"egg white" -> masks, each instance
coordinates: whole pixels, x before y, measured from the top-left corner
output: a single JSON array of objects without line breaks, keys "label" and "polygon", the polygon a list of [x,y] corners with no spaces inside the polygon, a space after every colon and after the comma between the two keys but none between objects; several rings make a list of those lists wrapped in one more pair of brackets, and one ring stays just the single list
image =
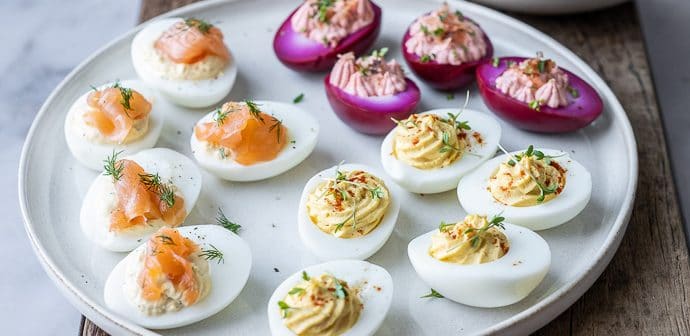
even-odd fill
[{"label": "egg white", "polygon": [[[123,87],[130,88],[140,93],[145,99],[151,103],[148,131],[140,138],[130,142],[121,144],[111,144],[92,142],[82,129],[88,127],[83,120],[83,115],[91,110],[87,103],[87,97],[91,91],[87,92],[78,98],[70,108],[67,114],[64,126],[65,137],[69,149],[77,161],[88,168],[99,171],[103,169],[103,160],[114,151],[123,151],[123,155],[130,155],[144,149],[152,148],[159,139],[164,122],[165,112],[171,105],[160,97],[157,92],[151,89],[139,80],[124,80],[119,82]],[[101,90],[112,87],[114,83],[108,83],[97,88]]]},{"label": "egg white", "polygon": [[387,210],[381,222],[377,227],[364,236],[353,238],[339,238],[321,231],[311,220],[307,212],[306,205],[309,194],[316,188],[319,183],[324,182],[324,178],[334,178],[337,165],[319,172],[306,183],[301,196],[298,211],[298,231],[304,246],[321,260],[352,259],[362,260],[366,259],[378,251],[386,242],[390,236],[396,224],[400,208],[400,202],[398,198],[401,193],[396,184],[387,179],[377,170],[365,165],[357,164],[344,164],[339,167],[341,171],[363,170],[383,180],[388,190],[391,199]]},{"label": "egg white", "polygon": [[[146,56],[154,47],[155,41],[168,29],[177,22],[183,21],[183,18],[167,18],[154,21],[145,26],[133,39],[131,47],[132,64],[139,77],[145,82],[158,90],[176,104],[186,107],[195,108],[208,107],[221,101],[231,90],[236,80],[238,69],[234,55],[230,51],[230,60],[224,71],[214,79],[194,80],[180,80],[163,78],[149,67],[146,61]],[[229,44],[224,39],[225,46]]]},{"label": "egg white", "polygon": [[211,288],[209,294],[199,302],[175,312],[171,312],[153,316],[148,316],[139,311],[137,307],[128,301],[124,288],[127,265],[131,263],[137,263],[136,258],[146,246],[144,242],[117,264],[108,277],[104,287],[104,298],[106,306],[116,313],[145,328],[158,329],[164,329],[175,328],[191,324],[209,317],[224,309],[239,295],[248,280],[252,263],[252,256],[248,244],[241,238],[235,234],[217,225],[209,225],[185,226],[177,229],[184,236],[190,239],[199,245],[201,249],[208,249],[212,245],[224,254],[223,262],[219,263],[215,260],[209,260],[209,271],[211,279]]},{"label": "egg white", "polygon": [[350,288],[360,287],[360,298],[363,304],[363,309],[356,323],[349,330],[341,335],[346,336],[372,335],[378,330],[389,310],[393,296],[393,282],[391,276],[384,268],[365,261],[351,260],[336,260],[307,267],[291,275],[276,288],[268,302],[267,310],[270,329],[273,336],[294,336],[295,334],[284,325],[280,309],[277,303],[285,298],[290,290],[302,281],[302,270],[310,276],[318,276],[325,273],[347,282]]},{"label": "egg white", "polygon": [[[256,181],[279,175],[298,165],[311,154],[317,142],[319,131],[319,125],[315,118],[302,109],[292,104],[269,101],[255,101],[261,111],[270,115],[274,115],[277,119],[282,120],[283,124],[287,129],[287,144],[275,159],[246,166],[238,163],[229,158],[221,159],[216,151],[208,151],[207,143],[199,140],[192,134],[190,142],[193,154],[200,166],[222,179],[233,181]],[[215,110],[206,115],[197,123],[213,122]]]},{"label": "egg white", "polygon": [[[381,146],[381,162],[386,173],[402,187],[410,192],[428,194],[444,192],[455,188],[461,178],[493,156],[497,150],[501,135],[501,126],[493,117],[485,113],[465,109],[459,116],[458,121],[467,121],[472,130],[468,132],[477,132],[481,134],[483,144],[477,144],[473,137],[469,136],[470,146],[460,159],[443,168],[435,169],[419,169],[395,158],[392,153],[393,144],[396,131],[396,127],[386,136]],[[459,109],[444,108],[431,110],[420,114],[435,114],[444,118],[450,113],[460,113]]]},{"label": "egg white", "polygon": [[[580,164],[571,158],[568,154],[558,150],[548,149],[538,149],[546,155],[556,156],[564,155],[553,160],[559,163],[566,171],[566,181],[565,186],[561,193],[551,200],[537,205],[526,207],[517,207],[505,205],[495,200],[487,189],[489,179],[499,164],[508,160],[508,156],[504,155],[499,156],[487,162],[461,180],[458,186],[457,192],[460,203],[467,213],[486,214],[500,214],[510,222],[536,231],[551,228],[563,224],[576,216],[585,208],[591,196],[592,185],[590,173]],[[523,152],[514,152],[510,155],[520,154]]]},{"label": "egg white", "polygon": [[[113,251],[120,252],[130,251],[135,248],[157,231],[159,227],[151,226],[143,226],[128,232],[117,233],[109,230],[110,220],[111,204],[108,200],[113,200],[115,191],[112,177],[100,174],[92,183],[83,201],[80,214],[80,222],[82,230],[87,238],[103,248]],[[171,180],[184,199],[184,207],[187,214],[191,212],[198,198],[201,189],[202,181],[201,172],[193,161],[180,153],[164,148],[156,148],[141,151],[136,154],[121,158],[132,160],[139,164],[148,173],[158,173],[162,181],[167,182]]]},{"label": "egg white", "polygon": [[508,223],[504,223],[505,228],[504,233],[508,238],[510,246],[509,251],[502,257],[492,262],[473,265],[463,265],[439,261],[431,256],[428,251],[431,244],[431,237],[439,230],[433,230],[414,239],[408,244],[408,256],[413,267],[418,275],[425,283],[448,299],[470,306],[488,308],[506,306],[520,301],[536,288],[548,272],[551,261],[551,251],[546,241],[537,234],[529,229]]}]

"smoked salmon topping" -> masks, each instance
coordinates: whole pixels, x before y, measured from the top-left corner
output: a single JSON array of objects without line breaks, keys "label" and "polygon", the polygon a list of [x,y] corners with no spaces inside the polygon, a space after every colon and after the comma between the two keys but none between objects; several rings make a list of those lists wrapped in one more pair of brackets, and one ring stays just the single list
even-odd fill
[{"label": "smoked salmon topping", "polygon": [[160,219],[170,226],[174,227],[182,223],[186,216],[183,198],[175,194],[173,187],[169,184],[162,182],[158,174],[149,174],[138,164],[133,161],[124,159],[117,161],[114,165],[118,171],[117,176],[113,175],[117,201],[116,207],[111,214],[110,231],[118,231],[146,224],[153,220]]},{"label": "smoked salmon topping", "polygon": [[87,95],[87,103],[91,110],[84,114],[84,119],[87,125],[96,128],[106,139],[119,143],[123,143],[130,134],[135,125],[141,122],[147,122],[151,109],[151,104],[138,92],[129,88],[123,87],[116,83],[114,86],[100,90],[95,90]]},{"label": "smoked salmon topping", "polygon": [[176,63],[192,64],[202,60],[209,55],[213,55],[227,61],[230,57],[229,52],[223,41],[223,34],[219,29],[211,24],[201,20],[190,18],[183,22],[179,22],[173,25],[158,38],[154,44],[154,48],[166,57]]},{"label": "smoked salmon topping", "polygon": [[161,278],[166,278],[172,282],[176,291],[181,293],[182,302],[187,306],[196,302],[200,294],[199,285],[194,272],[191,256],[199,251],[199,247],[194,242],[180,234],[177,230],[167,227],[163,227],[151,237],[147,243],[143,264],[143,269],[139,275],[138,282],[142,290],[142,298],[148,301],[158,301],[164,294]]},{"label": "smoked salmon topping", "polygon": [[258,105],[250,101],[245,101],[244,103],[232,102],[225,103],[216,113],[213,121],[198,124],[195,128],[195,135],[198,140],[207,142],[216,147],[220,147],[222,153],[221,157],[230,157],[239,164],[246,165],[273,160],[287,144],[287,129],[279,119],[260,111]]}]

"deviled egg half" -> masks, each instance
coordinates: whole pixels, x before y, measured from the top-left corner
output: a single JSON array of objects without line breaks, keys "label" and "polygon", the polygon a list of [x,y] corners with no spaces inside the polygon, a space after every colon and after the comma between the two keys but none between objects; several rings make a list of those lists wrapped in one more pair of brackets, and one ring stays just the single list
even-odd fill
[{"label": "deviled egg half", "polygon": [[165,111],[169,106],[165,100],[159,98],[157,93],[138,80],[123,80],[97,87],[79,97],[70,108],[67,114],[64,127],[66,141],[71,152],[78,162],[91,169],[101,170],[103,160],[115,150],[122,151],[125,155],[135,153],[140,150],[153,147],[160,136],[164,120]]},{"label": "deviled egg half", "polygon": [[381,160],[384,170],[397,183],[408,191],[418,193],[439,193],[454,189],[461,178],[490,158],[495,154],[501,135],[501,125],[492,117],[487,114],[464,109],[437,109],[418,114],[414,114],[405,119],[397,121],[397,126],[385,138],[381,147]]},{"label": "deviled egg half", "polygon": [[365,261],[351,260],[338,260],[308,267],[288,277],[273,293],[268,303],[268,319],[272,335],[277,336],[308,335],[373,335],[380,327],[391,305],[393,294],[393,283],[390,274],[383,268]]},{"label": "deviled egg half", "polygon": [[204,116],[196,125],[190,141],[193,154],[201,166],[220,178],[233,181],[254,181],[276,176],[298,165],[313,151],[317,141],[319,130],[318,122],[307,112],[291,104],[268,101],[255,101],[246,100],[242,102],[230,102]]},{"label": "deviled egg half", "polygon": [[181,154],[167,148],[156,148],[141,151],[136,154],[120,159],[116,151],[104,161],[104,172],[93,181],[83,201],[80,214],[81,227],[86,237],[98,245],[108,250],[121,252],[130,251],[138,246],[162,226],[175,227],[182,224],[193,208],[199,195],[202,183],[201,173],[193,161]]},{"label": "deviled egg half", "polygon": [[197,108],[210,106],[219,102],[229,93],[235,81],[237,74],[236,62],[228,48],[221,30],[212,24],[200,19],[192,18],[166,18],[152,22],[142,29],[133,39],[131,49],[132,63],[139,77],[151,86],[158,90],[176,104],[187,107]]},{"label": "deviled egg half", "polygon": [[467,212],[484,214],[499,213],[508,221],[535,230],[543,230],[563,224],[576,216],[585,208],[591,196],[592,184],[590,173],[580,164],[561,151],[549,149],[536,149],[530,145],[526,151],[509,153],[488,161],[460,181],[457,192],[461,205]]},{"label": "deviled egg half", "polygon": [[408,256],[417,274],[432,290],[453,301],[472,306],[486,308],[506,306],[520,301],[536,288],[546,275],[550,266],[551,256],[548,244],[537,234],[526,228],[503,222],[504,217],[496,216],[489,219],[485,216],[469,215],[463,220],[456,223],[441,223],[439,228],[415,238],[408,244]]},{"label": "deviled egg half", "polygon": [[343,164],[321,171],[308,181],[302,193],[298,213],[298,230],[302,241],[307,248],[319,258],[323,260],[348,259],[365,259],[377,252],[389,238],[395,226],[400,208],[398,197],[400,193],[395,184],[384,180],[376,170],[364,165],[356,164]]},{"label": "deviled egg half", "polygon": [[239,295],[247,281],[251,269],[252,259],[249,247],[240,237],[217,225],[198,225],[176,229],[167,227],[163,227],[116,265],[108,277],[104,287],[104,299],[107,306],[116,313],[145,328],[158,329],[176,328],[196,322],[212,316],[226,307]]}]

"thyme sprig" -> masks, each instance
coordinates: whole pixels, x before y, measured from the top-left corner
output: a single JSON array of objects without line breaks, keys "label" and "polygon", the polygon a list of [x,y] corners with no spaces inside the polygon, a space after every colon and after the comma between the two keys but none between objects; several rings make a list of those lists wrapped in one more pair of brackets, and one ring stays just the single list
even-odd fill
[{"label": "thyme sprig", "polygon": [[216,219],[217,224],[232,232],[236,234],[238,234],[238,233],[242,226],[229,220],[224,213],[222,209],[219,206],[217,214]]},{"label": "thyme sprig", "polygon": [[111,155],[106,157],[104,161],[104,171],[103,175],[110,176],[116,181],[120,179],[124,168],[124,163],[118,160],[118,156],[124,151],[115,152],[114,148]]},{"label": "thyme sprig", "polygon": [[429,293],[425,295],[420,297],[421,298],[444,298],[444,296],[432,288],[431,288]]},{"label": "thyme sprig", "polygon": [[489,229],[494,227],[499,228],[505,230],[503,222],[505,218],[499,215],[494,215],[491,220],[486,222],[481,228],[475,228],[471,227],[467,229],[462,233],[467,234],[474,232],[476,234],[470,239],[470,243],[473,248],[477,247],[482,239],[484,239],[484,235]]},{"label": "thyme sprig", "polygon": [[203,257],[206,261],[211,261],[215,260],[218,264],[224,263],[224,256],[223,252],[218,249],[213,245],[209,243],[210,249],[203,249],[199,255],[199,257]]}]

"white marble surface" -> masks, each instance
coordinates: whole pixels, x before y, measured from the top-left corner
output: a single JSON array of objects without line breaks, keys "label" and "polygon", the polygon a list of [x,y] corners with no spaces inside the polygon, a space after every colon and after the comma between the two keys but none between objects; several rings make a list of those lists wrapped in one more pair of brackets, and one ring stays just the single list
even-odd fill
[{"label": "white marble surface", "polygon": [[3,272],[0,288],[0,333],[4,335],[77,335],[80,315],[58,291],[41,267],[31,248],[23,226],[18,204],[16,175],[22,143],[34,117],[44,100],[58,83],[81,61],[98,48],[136,24],[139,5],[139,0],[67,0],[63,1],[43,0],[1,0],[0,5],[0,19],[6,27],[0,35],[3,48],[0,57],[0,142],[0,189],[5,191],[0,194],[0,211],[4,220],[4,230],[0,237],[0,268]]}]

